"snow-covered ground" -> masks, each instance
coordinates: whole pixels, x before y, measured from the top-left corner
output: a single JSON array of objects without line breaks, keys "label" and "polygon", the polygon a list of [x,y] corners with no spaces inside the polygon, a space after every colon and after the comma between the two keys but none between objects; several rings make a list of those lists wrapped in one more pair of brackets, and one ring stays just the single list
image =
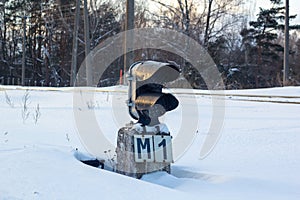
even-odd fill
[{"label": "snow-covered ground", "polygon": [[[162,172],[149,174],[138,180],[117,174],[113,172],[88,166],[80,162],[75,157],[77,147],[79,152],[86,153],[85,147],[81,144],[74,117],[73,96],[72,89],[27,88],[0,86],[0,199],[145,199],[223,199],[300,199],[300,120],[300,87],[295,87],[253,90],[225,91],[225,112],[223,128],[221,132],[221,136],[211,153],[203,159],[200,159],[200,150],[210,130],[209,126],[212,121],[212,105],[212,97],[222,97],[222,92],[197,91],[177,89],[172,91],[179,98],[181,105],[178,109],[169,113],[162,119],[168,126],[176,138],[183,126],[190,126],[186,123],[182,125],[183,117],[189,120],[197,118],[199,122],[190,148],[172,165],[172,175]],[[98,88],[94,99],[86,104],[87,108],[92,109],[96,116],[101,128],[109,140],[114,144],[118,129],[130,121],[125,103],[126,97],[126,88],[122,87],[104,88]],[[28,100],[27,109],[23,109],[26,95]],[[198,116],[193,116],[192,110],[198,109]],[[113,155],[106,155],[108,159]],[[196,100],[197,104],[192,103]]]}]

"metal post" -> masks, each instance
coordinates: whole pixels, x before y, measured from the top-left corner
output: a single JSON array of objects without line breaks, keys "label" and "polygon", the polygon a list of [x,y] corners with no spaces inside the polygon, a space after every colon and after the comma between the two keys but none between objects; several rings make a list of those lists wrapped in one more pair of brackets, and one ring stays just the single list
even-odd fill
[{"label": "metal post", "polygon": [[26,59],[26,46],[25,48],[26,44],[26,16],[25,16],[21,19],[23,19],[23,35],[22,50],[22,78],[21,82],[22,86],[25,86],[25,75]]},{"label": "metal post", "polygon": [[[123,73],[125,74],[127,69],[128,69],[133,62],[134,60],[134,56],[133,52],[129,52],[132,51],[133,45],[134,36],[131,34],[126,34],[126,31],[133,29],[134,29],[134,0],[127,0],[126,3],[126,17],[125,26],[125,30],[124,53],[124,68]],[[126,78],[126,76],[123,76],[124,80],[123,83],[125,84],[127,83]],[[127,53],[128,52],[130,53]]]},{"label": "metal post", "polygon": [[285,4],[286,9],[285,14],[285,36],[284,53],[284,61],[283,78],[283,86],[287,86],[289,82],[289,0],[286,0],[285,2],[286,6]]},{"label": "metal post", "polygon": [[71,69],[70,86],[75,86],[76,75],[77,69],[77,56],[78,46],[78,42],[77,37],[78,39],[78,33],[80,8],[80,0],[77,0],[76,5],[76,12],[74,22],[73,42],[72,57]]},{"label": "metal post", "polygon": [[84,28],[85,46],[85,60],[86,70],[87,86],[92,86],[93,82],[93,80],[92,76],[93,76],[92,72],[92,68],[90,58],[90,56],[88,56],[90,52],[90,37],[89,26],[88,11],[87,4],[87,0],[84,0]]}]

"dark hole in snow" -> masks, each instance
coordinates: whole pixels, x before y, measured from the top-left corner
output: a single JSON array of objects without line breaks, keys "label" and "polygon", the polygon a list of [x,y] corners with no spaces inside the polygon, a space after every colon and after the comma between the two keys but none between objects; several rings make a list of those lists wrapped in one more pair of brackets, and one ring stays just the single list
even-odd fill
[{"label": "dark hole in snow", "polygon": [[104,169],[104,162],[102,161],[100,161],[97,159],[93,160],[79,160],[83,163],[94,167],[100,168],[99,167],[102,169]]},{"label": "dark hole in snow", "polygon": [[87,165],[98,168],[104,169],[104,164],[105,160],[99,160],[93,156],[88,154],[88,153],[79,152],[77,148],[76,148],[74,152],[74,157],[78,160]]}]

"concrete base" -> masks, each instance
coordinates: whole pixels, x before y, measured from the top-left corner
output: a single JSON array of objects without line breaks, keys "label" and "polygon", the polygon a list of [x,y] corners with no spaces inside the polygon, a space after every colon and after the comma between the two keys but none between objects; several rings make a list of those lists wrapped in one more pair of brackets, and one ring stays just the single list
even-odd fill
[{"label": "concrete base", "polygon": [[170,163],[166,163],[148,162],[139,163],[135,162],[134,151],[134,143],[133,136],[138,134],[157,135],[163,134],[166,135],[166,133],[161,133],[159,128],[155,128],[156,131],[152,132],[148,132],[145,128],[143,132],[138,131],[138,130],[132,123],[126,127],[121,128],[118,132],[117,145],[116,154],[117,152],[117,172],[131,177],[137,178],[141,178],[145,174],[157,171],[165,171],[170,173]]}]

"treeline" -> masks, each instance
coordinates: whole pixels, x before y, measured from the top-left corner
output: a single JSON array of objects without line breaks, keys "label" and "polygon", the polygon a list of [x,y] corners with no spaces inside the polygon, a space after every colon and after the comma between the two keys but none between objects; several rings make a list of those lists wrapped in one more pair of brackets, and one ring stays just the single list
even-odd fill
[{"label": "treeline", "polygon": [[[281,86],[282,82],[284,30],[284,6],[280,0],[270,0],[273,6],[269,8],[261,8],[255,20],[249,21],[249,6],[245,6],[244,0],[202,0],[198,1],[184,0],[176,0],[171,6],[160,0],[142,0],[136,1],[135,10],[135,28],[150,27],[160,27],[175,30],[187,35],[206,48],[218,67],[218,68],[228,89],[251,88]],[[0,0],[0,84],[20,84],[22,72],[23,59],[25,54],[26,75],[25,85],[50,86],[70,86],[74,26],[76,6],[76,0],[38,0],[34,1],[26,0]],[[106,39],[124,30],[125,16],[125,0],[120,1],[108,0],[88,0],[89,8],[90,45],[92,49]],[[184,59],[170,53],[151,49],[135,51],[134,61],[152,59],[160,61],[168,61],[173,60],[181,66],[184,78],[195,88],[205,88],[205,84],[200,74]],[[299,31],[300,25],[291,25],[289,81],[291,85],[300,85],[300,44]],[[120,56],[99,79],[99,86],[115,85],[119,80],[120,71],[123,67],[124,59]],[[77,61],[77,70],[85,57],[83,6],[81,6],[78,38]],[[296,16],[291,16],[289,20],[293,20]],[[23,41],[25,45],[25,51],[23,51]]]},{"label": "treeline", "polygon": [[[7,84],[20,84],[23,52],[22,47],[25,38],[25,52],[26,76],[25,85],[60,86],[69,86],[70,84],[73,39],[76,4],[76,0],[38,0],[34,1],[28,0],[3,0],[0,4],[0,83]],[[100,4],[96,1],[90,1],[89,13],[91,49],[98,45],[101,41],[121,31],[121,22],[118,7],[113,6],[111,2],[107,1]],[[84,36],[83,6],[81,6],[80,15],[78,39],[78,54],[76,55],[78,64],[78,68],[84,59],[85,55],[84,49],[85,45]],[[24,26],[26,27],[24,39]]]}]

